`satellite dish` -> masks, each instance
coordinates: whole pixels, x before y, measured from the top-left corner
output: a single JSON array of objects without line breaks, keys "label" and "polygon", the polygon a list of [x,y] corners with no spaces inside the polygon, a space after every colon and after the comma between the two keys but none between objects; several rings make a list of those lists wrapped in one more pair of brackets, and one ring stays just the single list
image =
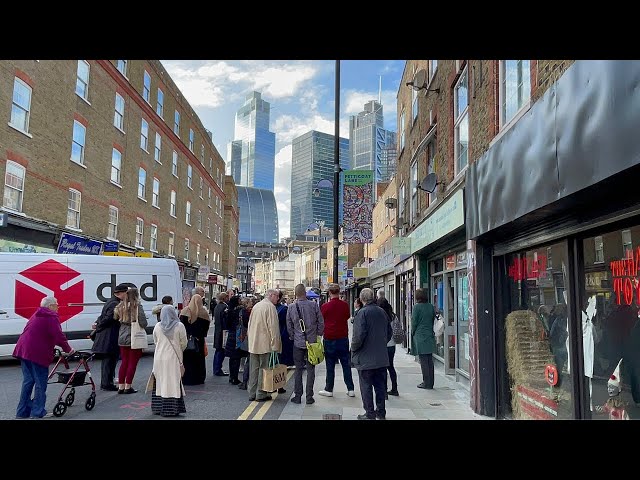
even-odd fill
[{"label": "satellite dish", "polygon": [[419,185],[419,188],[430,193],[433,193],[438,183],[437,181],[437,177],[436,173],[429,173],[425,178]]},{"label": "satellite dish", "polygon": [[420,90],[426,86],[427,73],[425,69],[421,69],[416,72],[413,81],[412,89],[416,90]]}]

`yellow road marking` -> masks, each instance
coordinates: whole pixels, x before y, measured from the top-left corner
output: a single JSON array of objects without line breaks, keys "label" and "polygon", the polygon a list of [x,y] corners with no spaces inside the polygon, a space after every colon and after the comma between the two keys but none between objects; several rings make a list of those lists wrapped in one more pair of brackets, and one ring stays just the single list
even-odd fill
[{"label": "yellow road marking", "polygon": [[258,404],[258,402],[254,401],[252,402],[250,402],[250,403],[240,416],[239,416],[237,420],[247,420],[250,415],[251,414]]},{"label": "yellow road marking", "polygon": [[[278,395],[277,391],[271,394],[273,399],[273,400],[267,402],[262,406],[251,420],[262,420],[262,419],[269,409]],[[295,371],[290,370],[287,375],[287,383]]]}]

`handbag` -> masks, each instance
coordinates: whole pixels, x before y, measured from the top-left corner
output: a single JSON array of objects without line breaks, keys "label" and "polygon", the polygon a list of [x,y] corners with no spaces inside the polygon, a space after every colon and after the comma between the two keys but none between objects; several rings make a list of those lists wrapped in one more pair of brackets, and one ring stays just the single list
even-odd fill
[{"label": "handbag", "polygon": [[131,349],[145,349],[148,345],[147,334],[145,328],[141,327],[138,321],[133,321],[131,324],[131,341],[130,345]]},{"label": "handbag", "polygon": [[298,305],[296,301],[296,307],[299,317],[300,327],[305,339],[306,346],[307,350],[307,361],[312,365],[317,365],[321,363],[324,359],[324,349],[322,339],[319,335],[315,343],[311,343],[307,340],[306,333],[305,325]]},{"label": "handbag", "polygon": [[287,380],[287,367],[279,363],[279,357],[277,352],[271,351],[267,368],[262,368],[262,390],[266,392],[274,392],[281,388],[283,388]]},{"label": "handbag", "polygon": [[445,325],[444,321],[441,315],[440,314],[436,314],[433,326],[433,331],[435,336],[438,337],[442,335],[444,331]]},{"label": "handbag", "polygon": [[195,336],[189,334],[188,338],[187,347],[186,345],[185,351],[191,351],[197,353],[199,352],[199,346]]},{"label": "handbag", "polygon": [[403,325],[401,321],[398,316],[394,314],[394,318],[391,323],[392,332],[392,337],[393,341],[397,344],[402,344],[405,340],[405,330]]}]

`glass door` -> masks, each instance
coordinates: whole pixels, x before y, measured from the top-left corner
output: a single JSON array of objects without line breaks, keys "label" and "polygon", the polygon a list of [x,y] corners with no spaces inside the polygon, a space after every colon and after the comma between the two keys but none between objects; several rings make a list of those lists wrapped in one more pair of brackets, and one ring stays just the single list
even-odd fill
[{"label": "glass door", "polygon": [[444,358],[445,374],[454,374],[456,365],[456,325],[455,318],[456,296],[455,291],[456,289],[454,272],[449,272],[445,274],[444,316],[445,325],[444,340]]},{"label": "glass door", "polygon": [[467,271],[463,269],[456,272],[457,286],[457,341],[457,361],[456,365],[459,370],[469,373],[470,345],[469,345],[468,322],[468,282]]},{"label": "glass door", "polygon": [[[444,305],[443,301],[444,297],[444,292],[443,275],[432,276],[432,286],[431,290],[432,294],[432,303],[436,312],[444,313]],[[442,358],[443,362],[445,357],[444,352],[444,334],[436,338],[436,355]]]}]

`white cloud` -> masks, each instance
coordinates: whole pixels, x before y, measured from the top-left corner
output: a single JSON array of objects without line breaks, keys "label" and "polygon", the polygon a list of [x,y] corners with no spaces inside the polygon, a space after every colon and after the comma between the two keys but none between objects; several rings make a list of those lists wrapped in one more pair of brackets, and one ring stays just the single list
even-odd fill
[{"label": "white cloud", "polygon": [[281,239],[289,236],[290,228],[290,214],[291,196],[290,192],[291,176],[292,148],[290,144],[279,150],[275,157],[275,162],[276,170],[274,190],[278,210],[279,228],[279,235]]},{"label": "white cloud", "polygon": [[305,82],[313,78],[318,71],[310,65],[302,66],[299,64],[292,65],[286,65],[269,67],[258,71],[253,74],[253,88],[257,90],[261,90],[265,96],[269,96],[276,99],[295,95]]}]

